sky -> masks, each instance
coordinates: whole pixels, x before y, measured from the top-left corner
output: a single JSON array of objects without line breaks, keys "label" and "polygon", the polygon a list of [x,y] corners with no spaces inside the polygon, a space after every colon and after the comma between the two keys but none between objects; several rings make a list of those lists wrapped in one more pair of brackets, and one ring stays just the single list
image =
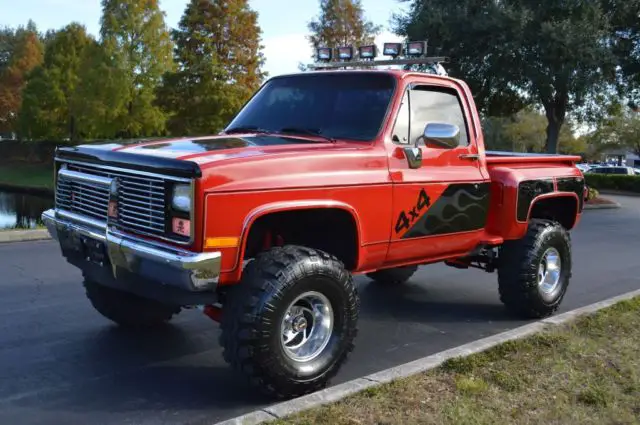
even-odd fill
[{"label": "sky", "polygon": [[[297,71],[298,63],[310,63],[312,52],[306,37],[308,33],[307,23],[319,13],[319,0],[249,0],[250,5],[259,15],[259,21],[262,31],[262,40],[266,62],[264,69],[271,76]],[[0,0],[0,26],[12,26],[25,25],[30,18],[35,22],[39,30],[59,29],[73,21],[84,24],[89,32],[97,36],[99,31],[99,22],[101,13],[100,0]],[[407,9],[407,5],[397,0],[362,0],[366,18],[383,27],[383,32],[377,37],[376,42],[381,48],[383,42],[400,41],[399,37],[390,32],[390,19],[393,13],[398,13]],[[189,0],[160,0],[160,7],[166,14],[166,24],[175,28]]]}]

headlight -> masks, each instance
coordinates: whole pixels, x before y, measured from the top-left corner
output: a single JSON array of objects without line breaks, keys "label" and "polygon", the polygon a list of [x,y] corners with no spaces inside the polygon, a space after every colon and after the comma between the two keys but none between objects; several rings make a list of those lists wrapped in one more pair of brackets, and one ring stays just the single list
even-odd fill
[{"label": "headlight", "polygon": [[187,213],[191,213],[191,189],[190,185],[175,185],[173,189],[172,200],[171,206],[175,209]]}]

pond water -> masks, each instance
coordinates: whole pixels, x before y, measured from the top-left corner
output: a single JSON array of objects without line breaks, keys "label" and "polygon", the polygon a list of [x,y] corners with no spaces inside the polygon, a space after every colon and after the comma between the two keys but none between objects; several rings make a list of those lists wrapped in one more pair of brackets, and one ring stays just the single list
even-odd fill
[{"label": "pond water", "polygon": [[42,212],[53,207],[54,203],[53,196],[35,195],[0,191],[0,228],[12,228],[16,227],[25,228],[32,228],[40,223],[40,217]]}]

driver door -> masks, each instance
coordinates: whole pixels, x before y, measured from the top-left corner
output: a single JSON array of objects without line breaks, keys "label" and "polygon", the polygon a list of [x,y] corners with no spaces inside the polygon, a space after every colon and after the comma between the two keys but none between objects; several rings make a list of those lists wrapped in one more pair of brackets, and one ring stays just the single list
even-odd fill
[{"label": "driver door", "polygon": [[[488,215],[489,201],[489,181],[482,172],[475,137],[471,136],[472,123],[466,122],[471,105],[465,104],[456,86],[416,84],[410,84],[405,93],[392,132],[389,163],[391,179],[393,184],[393,218],[387,263],[402,263],[422,259],[428,262],[466,253],[474,248],[481,240]],[[453,124],[459,128],[458,136],[447,140],[450,144],[424,143],[425,127],[430,123],[442,123]],[[421,154],[421,162],[410,165],[408,158],[412,154]],[[430,136],[439,136],[437,132]]]}]

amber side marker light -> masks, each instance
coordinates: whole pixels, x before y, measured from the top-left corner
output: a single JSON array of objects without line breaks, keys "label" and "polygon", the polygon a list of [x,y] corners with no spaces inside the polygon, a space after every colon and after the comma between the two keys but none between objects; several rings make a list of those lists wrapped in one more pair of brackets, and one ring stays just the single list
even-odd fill
[{"label": "amber side marker light", "polygon": [[228,248],[237,247],[239,243],[239,237],[218,237],[216,238],[207,238],[205,242],[205,248]]}]

